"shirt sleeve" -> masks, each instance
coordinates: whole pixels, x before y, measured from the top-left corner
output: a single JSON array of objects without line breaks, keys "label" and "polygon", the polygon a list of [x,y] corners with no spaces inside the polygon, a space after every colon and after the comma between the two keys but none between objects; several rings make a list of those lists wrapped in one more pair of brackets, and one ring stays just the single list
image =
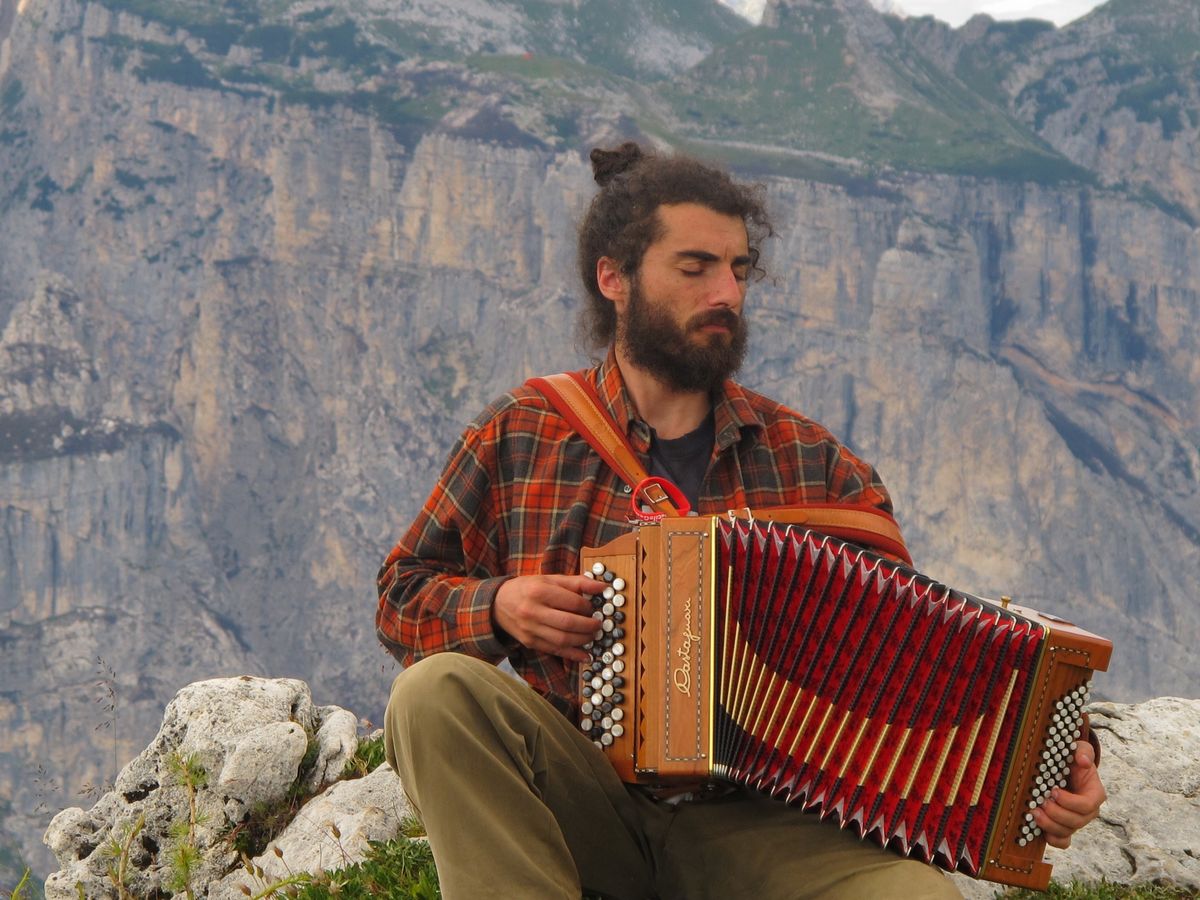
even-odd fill
[{"label": "shirt sleeve", "polygon": [[892,501],[887,490],[875,469],[860,459],[839,443],[831,441],[827,464],[827,483],[830,501],[871,505],[890,515],[893,511]]},{"label": "shirt sleeve", "polygon": [[406,665],[436,652],[455,651],[495,662],[504,658],[510,648],[497,635],[492,619],[492,607],[498,587],[506,580],[499,554],[501,524],[495,515],[493,445],[482,430],[473,426],[460,438],[440,479],[415,521],[384,561],[377,578],[379,600],[376,616],[377,636],[388,651]]}]

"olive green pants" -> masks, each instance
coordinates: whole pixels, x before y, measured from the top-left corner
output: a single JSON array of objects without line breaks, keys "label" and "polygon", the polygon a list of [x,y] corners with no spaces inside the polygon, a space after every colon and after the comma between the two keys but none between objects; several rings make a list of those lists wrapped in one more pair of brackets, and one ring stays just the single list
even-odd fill
[{"label": "olive green pants", "polygon": [[428,833],[445,900],[484,898],[580,898],[581,891],[621,900],[729,898],[948,898],[961,896],[950,880],[930,866],[900,858],[797,809],[753,793],[737,791],[715,799],[666,804],[621,783],[608,761],[580,731],[526,684],[480,660],[444,652],[410,667],[395,679],[386,715],[385,734],[387,756]]}]

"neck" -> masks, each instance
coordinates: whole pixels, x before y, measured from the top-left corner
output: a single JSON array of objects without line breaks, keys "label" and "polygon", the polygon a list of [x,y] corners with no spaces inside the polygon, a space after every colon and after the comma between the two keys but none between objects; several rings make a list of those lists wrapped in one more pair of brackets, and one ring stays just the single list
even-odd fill
[{"label": "neck", "polygon": [[666,385],[654,376],[632,364],[618,345],[616,349],[617,362],[626,388],[640,417],[652,428],[659,437],[668,440],[680,437],[693,431],[702,424],[712,406],[709,394],[705,391],[691,392],[678,391]]}]

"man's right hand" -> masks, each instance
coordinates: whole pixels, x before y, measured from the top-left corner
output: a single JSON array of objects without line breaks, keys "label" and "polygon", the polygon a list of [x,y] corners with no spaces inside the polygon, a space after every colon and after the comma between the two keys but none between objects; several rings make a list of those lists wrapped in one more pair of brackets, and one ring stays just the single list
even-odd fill
[{"label": "man's right hand", "polygon": [[524,646],[577,662],[589,662],[592,656],[582,646],[592,640],[598,625],[592,617],[592,603],[581,594],[591,595],[601,592],[606,586],[604,582],[581,576],[553,575],[531,575],[512,578],[501,585],[494,600],[492,613],[495,625]]}]

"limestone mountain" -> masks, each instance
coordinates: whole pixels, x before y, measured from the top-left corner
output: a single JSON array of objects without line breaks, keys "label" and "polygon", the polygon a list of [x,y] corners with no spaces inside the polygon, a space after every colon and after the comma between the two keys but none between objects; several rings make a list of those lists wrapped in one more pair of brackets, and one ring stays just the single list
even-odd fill
[{"label": "limestone mountain", "polygon": [[1005,110],[932,64],[911,40],[897,18],[883,16],[865,0],[778,0],[767,5],[761,24],[724,44],[699,65],[677,77],[665,94],[673,100],[681,133],[717,143],[732,142],[759,145],[766,156],[772,147],[777,166],[805,151],[876,167],[891,166],[912,170],[965,171],[980,175],[999,175],[1017,170],[1023,178],[1049,180],[1086,177]]},{"label": "limestone mountain", "polygon": [[928,17],[905,21],[900,31],[925,48],[940,67],[1013,114],[1061,154],[1095,174],[1106,185],[1125,185],[1195,222],[1200,215],[1200,159],[1196,148],[1200,130],[1200,7],[1186,0],[1113,0],[1061,29],[1036,21],[1001,23],[979,15],[956,32]]},{"label": "limestone mountain", "polygon": [[[583,152],[626,135],[706,153],[763,182],[781,235],[766,248],[771,277],[751,289],[752,359],[742,379],[819,419],[880,468],[921,568],[967,591],[1012,595],[1115,638],[1118,651],[1097,690],[1117,700],[1200,691],[1192,650],[1200,636],[1194,586],[1200,573],[1199,330],[1200,238],[1191,217],[1192,92],[1184,49],[1155,61],[1154,27],[1171,48],[1192,38],[1183,5],[1111,3],[1067,29],[976,20],[960,29],[885,16],[856,0],[780,0],[754,28],[712,1],[609,4],[605,33],[593,43],[595,3],[257,2],[250,0],[0,0],[0,808],[7,841],[42,873],[50,870],[39,836],[53,811],[102,786],[151,737],[173,692],[196,679],[247,673],[306,679],[319,697],[378,718],[394,667],[373,640],[374,570],[426,495],[458,431],[487,401],[531,374],[584,365],[574,339],[573,222],[592,192]],[[1155,105],[1179,102],[1179,130],[1119,102],[1122,91],[1174,77],[1183,85]],[[1104,46],[1141,67],[1125,83],[1103,66]],[[1085,149],[1097,120],[1124,150]],[[1062,109],[1037,99],[1040,83],[1064,88]]]}]

